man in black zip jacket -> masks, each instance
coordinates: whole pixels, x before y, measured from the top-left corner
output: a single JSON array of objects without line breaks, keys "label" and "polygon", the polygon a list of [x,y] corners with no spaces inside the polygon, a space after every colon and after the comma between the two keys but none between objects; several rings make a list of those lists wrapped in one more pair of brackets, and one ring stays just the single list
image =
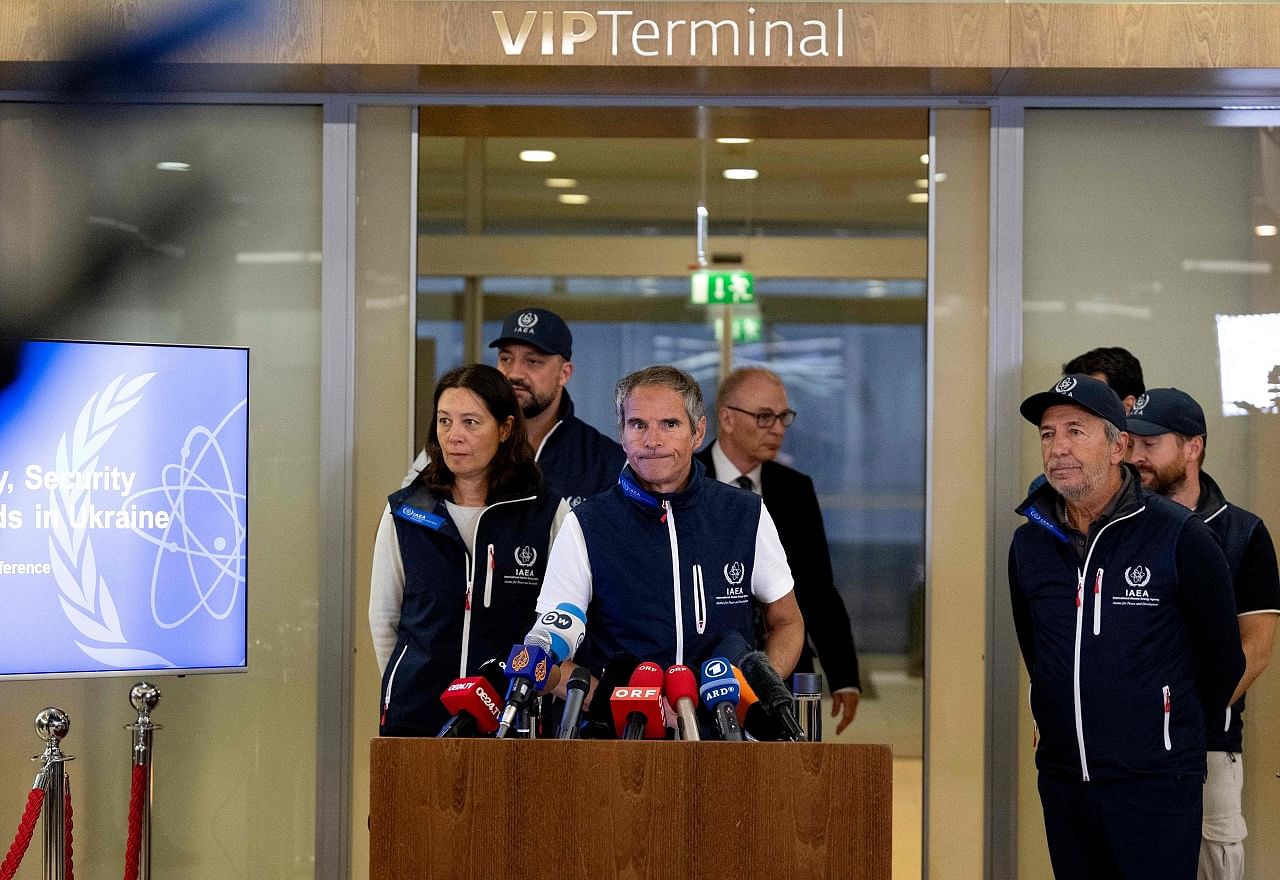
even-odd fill
[{"label": "man in black zip jacket", "polygon": [[502,330],[489,347],[498,349],[497,367],[511,382],[522,409],[530,445],[548,486],[573,507],[588,497],[612,488],[627,459],[620,445],[574,415],[574,407],[566,386],[574,371],[571,330],[560,316],[546,309],[530,308],[510,313],[503,320]]},{"label": "man in black zip jacket", "polygon": [[1243,769],[1240,757],[1245,692],[1268,665],[1280,610],[1280,573],[1272,540],[1261,518],[1227,501],[1214,479],[1200,469],[1205,456],[1207,432],[1203,409],[1189,394],[1174,388],[1155,388],[1138,397],[1127,424],[1134,441],[1127,458],[1138,469],[1144,487],[1188,507],[1219,536],[1231,572],[1237,614],[1246,667],[1225,716],[1211,713],[1207,718],[1208,770],[1204,792],[1204,811],[1198,877],[1202,880],[1241,880],[1244,872],[1243,840],[1248,832],[1241,808]]},{"label": "man in black zip jacket", "polygon": [[1227,562],[1212,532],[1186,508],[1142,488],[1136,469],[1123,463],[1128,443],[1124,405],[1104,382],[1075,373],[1022,402],[1021,414],[1039,428],[1047,485],[1036,490],[1017,510],[1030,520],[1016,531],[1010,552],[1009,575],[1014,623],[1031,682],[1031,706],[1039,736],[1036,759],[1050,857],[1058,880],[1112,878],[1194,879],[1199,848],[1205,756],[1204,712],[1223,713],[1244,669]]},{"label": "man in black zip jacket", "polygon": [[[501,332],[488,346],[498,349],[497,368],[509,380],[520,403],[530,447],[547,486],[573,507],[586,498],[612,488],[627,459],[619,444],[576,416],[573,402],[566,386],[574,372],[572,333],[562,317],[542,308],[527,308],[505,315]],[[429,462],[425,448],[419,452],[402,484],[407,487]]]}]

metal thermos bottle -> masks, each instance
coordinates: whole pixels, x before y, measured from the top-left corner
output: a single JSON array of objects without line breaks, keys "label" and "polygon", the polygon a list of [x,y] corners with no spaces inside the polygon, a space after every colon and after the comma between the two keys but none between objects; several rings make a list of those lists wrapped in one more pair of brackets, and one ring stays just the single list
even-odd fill
[{"label": "metal thermos bottle", "polygon": [[792,678],[792,689],[795,700],[795,709],[797,720],[808,742],[820,742],[822,738],[822,724],[821,699],[822,677],[820,673],[807,672],[809,673],[795,673]]}]

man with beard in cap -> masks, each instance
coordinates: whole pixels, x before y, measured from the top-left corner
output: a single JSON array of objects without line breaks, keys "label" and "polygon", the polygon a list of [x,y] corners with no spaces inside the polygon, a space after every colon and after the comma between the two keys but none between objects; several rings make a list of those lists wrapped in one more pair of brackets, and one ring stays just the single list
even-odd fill
[{"label": "man with beard in cap", "polygon": [[1207,717],[1208,769],[1204,791],[1204,811],[1198,876],[1203,880],[1238,880],[1244,876],[1243,840],[1248,832],[1241,808],[1242,783],[1242,716],[1246,691],[1269,663],[1280,607],[1280,579],[1274,545],[1261,518],[1227,501],[1217,483],[1201,469],[1205,455],[1207,432],[1203,410],[1191,396],[1175,388],[1156,388],[1138,397],[1126,423],[1133,440],[1128,459],[1140,473],[1143,487],[1167,497],[1190,509],[1218,535],[1231,570],[1236,610],[1246,665],[1225,715]]},{"label": "man with beard in cap", "polygon": [[520,402],[530,443],[547,484],[573,505],[614,485],[627,459],[620,445],[576,417],[566,385],[574,371],[572,360],[572,335],[566,323],[553,311],[528,307],[505,316],[500,334],[489,345],[498,349],[497,368],[509,379]]},{"label": "man with beard in cap", "polygon": [[1031,679],[1030,704],[1039,735],[1035,756],[1050,858],[1057,880],[1096,878],[1192,880],[1199,850],[1205,755],[1205,712],[1221,717],[1244,669],[1227,562],[1212,532],[1185,507],[1143,489],[1135,468],[1123,462],[1128,444],[1124,404],[1104,382],[1077,373],[1024,400],[1019,412],[1038,428],[1047,483],[1032,493],[1017,511],[1030,520],[1016,530],[1008,558],[1012,608],[1019,645]]}]

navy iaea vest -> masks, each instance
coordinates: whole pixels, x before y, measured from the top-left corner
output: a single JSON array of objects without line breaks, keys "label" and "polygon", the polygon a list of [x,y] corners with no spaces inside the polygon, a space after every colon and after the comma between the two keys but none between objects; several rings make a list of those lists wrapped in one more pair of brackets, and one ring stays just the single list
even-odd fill
[{"label": "navy iaea vest", "polygon": [[1016,530],[1013,545],[1019,584],[1033,620],[1036,662],[1031,677],[1031,710],[1040,733],[1036,767],[1093,781],[1144,775],[1192,775],[1205,773],[1204,715],[1196,682],[1195,650],[1180,601],[1176,549],[1180,534],[1193,514],[1187,508],[1141,489],[1136,479],[1110,519],[1092,536],[1083,562],[1056,523],[1051,503],[1056,494],[1047,486],[1036,491],[1018,510],[1032,520]]},{"label": "navy iaea vest", "polygon": [[681,493],[653,495],[641,488],[628,466],[612,489],[583,502],[574,509],[586,543],[593,584],[583,661],[599,672],[614,655],[627,652],[665,667],[679,662],[693,668],[712,655],[728,633],[738,633],[750,647],[754,645],[752,582],[757,534],[763,505],[760,497],[706,477],[702,464],[694,459],[689,483]]},{"label": "navy iaea vest", "polygon": [[552,526],[560,499],[544,490],[532,496],[487,504],[476,524],[476,559],[472,559],[444,503],[416,482],[388,497],[406,578],[397,641],[382,680],[381,735],[434,736],[449,717],[438,697],[455,678],[474,675],[483,662],[494,657],[505,658],[536,620],[535,604],[543,582]]}]

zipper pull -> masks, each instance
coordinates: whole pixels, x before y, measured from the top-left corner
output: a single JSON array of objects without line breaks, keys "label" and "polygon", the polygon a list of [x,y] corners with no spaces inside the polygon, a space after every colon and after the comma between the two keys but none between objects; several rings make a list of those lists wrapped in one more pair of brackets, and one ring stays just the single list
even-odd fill
[{"label": "zipper pull", "polygon": [[379,726],[384,728],[385,724],[387,715],[387,707],[384,703],[384,706],[380,716]]},{"label": "zipper pull", "polygon": [[669,501],[664,500],[662,503],[663,514],[660,517],[660,523],[666,524],[669,510]]},{"label": "zipper pull", "polygon": [[1167,686],[1163,686],[1164,708],[1165,715],[1171,714],[1171,689]]},{"label": "zipper pull", "polygon": [[1075,604],[1077,608],[1081,608],[1083,603],[1083,576],[1078,579],[1077,591],[1075,598]]},{"label": "zipper pull", "polygon": [[1101,567],[1097,570],[1094,589],[1094,595],[1100,595],[1104,571]]},{"label": "zipper pull", "polygon": [[464,610],[469,611],[471,610],[471,604],[473,589],[473,585],[469,582],[466,590]]},{"label": "zipper pull", "polygon": [[495,568],[495,558],[494,545],[490,544],[488,547],[488,571],[493,572]]}]

